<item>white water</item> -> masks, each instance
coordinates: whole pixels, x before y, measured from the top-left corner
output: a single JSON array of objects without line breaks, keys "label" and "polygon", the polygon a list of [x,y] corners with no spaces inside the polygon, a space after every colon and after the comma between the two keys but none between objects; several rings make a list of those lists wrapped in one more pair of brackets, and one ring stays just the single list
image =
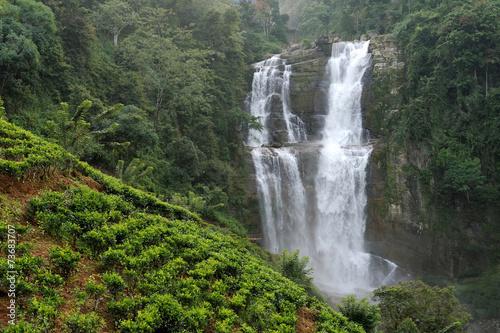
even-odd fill
[{"label": "white water", "polygon": [[[370,255],[364,251],[364,237],[366,217],[366,172],[372,148],[364,143],[361,110],[362,78],[371,61],[367,43],[338,43],[332,45],[332,56],[328,63],[327,74],[329,85],[328,113],[325,120],[318,160],[313,195],[307,193],[303,184],[296,151],[291,148],[272,149],[268,148],[252,149],[252,157],[256,171],[257,185],[259,192],[265,247],[275,254],[285,248],[291,251],[301,249],[301,255],[310,257],[310,263],[314,270],[314,282],[321,290],[329,295],[365,294],[383,284],[391,283],[397,266],[382,258]],[[254,76],[251,110],[261,112],[265,124],[267,110],[263,105],[269,104],[269,97],[277,91],[271,89],[281,84],[281,91],[284,113],[290,110],[288,104],[289,66],[285,69],[281,83],[275,73],[279,58],[274,57],[255,66],[261,70]],[[259,138],[255,132],[255,140],[249,137],[248,145],[255,147],[269,143],[269,133],[267,128]],[[299,141],[292,130],[288,126],[290,142]]]},{"label": "white water", "polygon": [[257,183],[260,194],[260,208],[263,220],[268,222],[263,224],[264,244],[271,252],[278,253],[285,248],[292,250],[303,248],[307,241],[308,232],[305,207],[307,207],[306,193],[302,181],[294,151],[288,148],[275,149],[262,148],[252,150],[252,158],[255,166]]},{"label": "white water", "polygon": [[339,291],[354,292],[356,288],[369,288],[370,256],[364,253],[364,243],[366,195],[366,169],[371,151],[371,146],[362,146],[361,98],[363,74],[370,64],[370,56],[367,51],[369,43],[338,43],[332,45],[332,56],[328,63],[329,87],[328,113],[323,134],[323,148],[320,153],[315,187],[318,213],[316,231],[316,254],[312,263],[316,268],[316,281]]},{"label": "white water", "polygon": [[247,107],[250,114],[260,118],[261,125],[264,125],[264,130],[261,132],[250,128],[246,144],[247,146],[254,147],[259,147],[263,145],[269,145],[270,141],[270,128],[267,126],[269,117],[271,113],[271,100],[274,95],[279,95],[283,104],[283,115],[286,123],[287,133],[287,141],[292,143],[302,141],[307,139],[305,126],[298,116],[293,115],[290,109],[289,91],[291,71],[291,66],[286,64],[285,60],[280,58],[280,55],[276,55],[269,59],[253,65],[256,69],[252,84],[252,91],[247,102]]},{"label": "white water", "polygon": [[312,256],[312,265],[316,268],[315,281],[331,292],[345,294],[360,292],[364,293],[388,282],[396,267],[393,263],[366,253],[364,249],[364,237],[366,218],[366,171],[372,149],[370,145],[364,145],[361,108],[362,81],[365,72],[371,64],[371,56],[368,52],[369,42],[357,43],[342,43],[332,44],[332,56],[328,63],[327,73],[329,78],[328,108],[319,160],[315,186],[317,205],[317,219],[315,227],[315,252]]}]

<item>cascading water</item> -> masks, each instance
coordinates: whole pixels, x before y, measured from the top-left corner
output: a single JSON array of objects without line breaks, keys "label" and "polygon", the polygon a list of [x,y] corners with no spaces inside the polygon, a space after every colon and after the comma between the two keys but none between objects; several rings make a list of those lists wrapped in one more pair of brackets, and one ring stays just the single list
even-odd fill
[{"label": "cascading water", "polygon": [[289,85],[291,73],[291,66],[285,64],[286,60],[280,58],[280,55],[276,55],[269,59],[253,65],[256,69],[252,84],[252,91],[246,103],[249,113],[260,118],[260,122],[265,128],[261,131],[250,129],[245,145],[252,147],[259,147],[263,145],[268,145],[271,141],[271,130],[269,124],[269,120],[272,110],[272,100],[273,96],[277,96],[282,100],[283,116],[285,122],[287,134],[287,142],[299,142],[307,139],[307,137],[304,123],[296,116],[291,113],[289,105]]},{"label": "cascading water", "polygon": [[[382,258],[370,255],[364,251],[364,236],[366,216],[366,171],[372,147],[364,143],[361,110],[362,78],[371,61],[367,43],[358,43],[338,43],[332,45],[332,55],[327,68],[329,87],[328,109],[320,145],[311,142],[303,144],[316,151],[317,161],[313,191],[306,191],[301,173],[297,147],[277,148],[253,148],[252,157],[255,168],[259,195],[265,247],[275,254],[285,248],[291,251],[301,249],[301,255],[310,257],[310,263],[314,270],[315,283],[325,294],[338,296],[354,293],[366,293],[381,285],[390,283],[397,265]],[[287,124],[288,142],[304,141],[307,135],[302,134],[303,122],[290,112],[288,91],[291,66],[286,65],[277,55],[270,59],[254,65],[259,70],[255,73],[249,109],[252,115],[261,117],[266,129],[261,132],[251,132],[247,141],[248,146],[258,147],[272,142],[267,120],[270,113],[270,98],[279,93],[283,106],[283,113]]]},{"label": "cascading water", "polygon": [[332,44],[332,56],[328,63],[329,90],[328,111],[323,132],[322,147],[319,158],[315,187],[317,203],[317,211],[315,229],[315,252],[312,258],[312,266],[316,267],[315,281],[326,289],[339,293],[348,293],[368,291],[380,283],[378,276],[378,269],[393,271],[395,265],[387,262],[388,267],[380,267],[385,261],[364,252],[364,235],[366,218],[365,211],[367,199],[365,190],[366,186],[366,171],[372,147],[368,145],[363,145],[363,134],[361,108],[362,81],[364,73],[370,64],[371,58],[368,52],[368,42],[360,43],[342,43]]},{"label": "cascading water", "polygon": [[302,248],[307,242],[306,237],[308,233],[305,208],[307,205],[306,192],[302,182],[296,156],[293,150],[286,148],[276,149],[268,148],[252,149],[252,157],[256,171],[257,184],[260,194],[260,210],[264,221],[271,222],[263,224],[264,244],[271,252],[277,253],[284,248],[292,250]]}]

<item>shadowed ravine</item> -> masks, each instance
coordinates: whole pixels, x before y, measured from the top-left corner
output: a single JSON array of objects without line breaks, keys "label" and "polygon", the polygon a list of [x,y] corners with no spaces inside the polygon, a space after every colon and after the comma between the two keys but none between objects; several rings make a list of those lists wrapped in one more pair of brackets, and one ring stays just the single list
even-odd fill
[{"label": "shadowed ravine", "polygon": [[[389,261],[366,253],[364,246],[364,237],[366,217],[366,172],[372,149],[364,136],[361,112],[361,100],[363,75],[370,65],[371,57],[368,51],[368,42],[344,43],[332,44],[332,56],[328,62],[325,80],[328,84],[328,97],[326,114],[320,141],[307,142],[302,121],[292,113],[293,105],[289,105],[288,87],[292,68],[277,56],[255,65],[257,71],[254,76],[253,89],[247,101],[249,113],[260,117],[265,130],[261,132],[250,132],[247,143],[252,148],[252,159],[255,169],[265,247],[275,254],[285,248],[292,251],[300,248],[301,255],[310,257],[310,264],[314,269],[314,282],[327,297],[335,298],[354,293],[363,295],[383,284],[393,283],[396,265]],[[276,143],[285,144],[282,148],[260,147]]]}]

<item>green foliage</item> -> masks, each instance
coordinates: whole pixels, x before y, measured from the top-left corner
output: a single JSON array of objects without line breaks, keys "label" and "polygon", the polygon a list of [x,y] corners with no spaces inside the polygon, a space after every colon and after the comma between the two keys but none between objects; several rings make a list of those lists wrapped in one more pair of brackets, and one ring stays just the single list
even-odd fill
[{"label": "green foliage", "polygon": [[[239,106],[248,89],[245,85],[245,59],[259,60],[264,52],[277,52],[281,44],[286,42],[286,16],[279,13],[278,0],[268,1],[268,12],[261,12],[267,18],[267,34],[256,16],[255,4],[234,3],[225,0],[209,1],[169,2],[106,1],[99,4],[93,1],[73,1],[66,3],[49,0],[42,3],[32,0],[24,0],[15,4],[7,3],[0,12],[3,30],[9,37],[2,40],[10,46],[0,49],[5,50],[0,91],[8,107],[8,117],[17,123],[53,138],[74,154],[110,173],[114,170],[119,159],[129,163],[138,158],[156,171],[144,179],[129,183],[147,190],[167,195],[173,192],[184,192],[197,185],[218,186],[237,201],[243,201],[244,187],[236,186],[231,176],[241,172],[241,138],[238,131],[241,123],[253,122]],[[189,152],[197,154],[190,164],[182,164],[183,145],[177,142],[187,139],[192,143]],[[130,105],[114,117],[104,120],[111,112],[99,113],[103,110],[117,110],[117,102]],[[77,105],[83,100],[87,101],[78,108],[85,117],[72,117],[74,111],[68,105]],[[242,20],[245,9],[249,15],[247,24]],[[22,174],[25,170],[17,169],[13,172]],[[69,103],[60,105],[61,99]]]},{"label": "green foliage", "polygon": [[48,299],[38,300],[36,296],[30,299],[30,304],[28,308],[29,314],[35,318],[39,328],[43,332],[47,332],[51,330],[54,326],[56,318],[61,314],[57,309],[59,300]]},{"label": "green foliage", "polygon": [[105,274],[101,275],[101,279],[111,294],[114,298],[121,292],[122,292],[125,287],[125,283],[122,277],[116,273],[103,273]]},{"label": "green foliage", "polygon": [[446,186],[459,193],[465,193],[469,200],[469,193],[476,188],[480,188],[484,181],[484,177],[481,173],[481,168],[480,161],[477,157],[471,160],[452,160],[444,174],[444,181]]},{"label": "green foliage", "polygon": [[0,119],[0,157],[0,174],[6,174],[14,179],[22,180],[27,179],[31,180],[46,176],[52,173],[57,169],[68,170],[71,166],[73,161],[71,156],[59,146],[47,142],[5,121]]},{"label": "green foliage", "polygon": [[478,276],[477,277],[467,278],[461,281],[459,286],[457,287],[459,296],[462,301],[469,304],[473,304],[475,313],[481,318],[496,318],[500,310],[500,306],[497,301],[500,296],[500,265],[497,265],[487,270]]},{"label": "green foliage", "polygon": [[420,332],[415,324],[411,318],[407,318],[402,322],[396,331],[396,333],[418,333]]},{"label": "green foliage", "polygon": [[142,180],[148,176],[153,170],[153,166],[146,167],[144,163],[140,159],[136,158],[129,163],[128,167],[124,169],[124,161],[122,160],[118,161],[115,172],[115,176],[119,179],[122,179],[124,183],[131,185],[135,184],[137,182]]},{"label": "green foliage", "polygon": [[96,313],[85,314],[81,314],[75,313],[76,314],[71,314],[64,319],[64,323],[66,332],[77,333],[97,333],[99,329],[100,329],[104,322]]},{"label": "green foliage", "polygon": [[8,325],[6,329],[2,332],[11,333],[38,333],[42,332],[40,327],[38,327],[34,324],[22,321],[13,325]]},{"label": "green foliage", "polygon": [[177,193],[175,193],[170,201],[170,203],[174,205],[183,207],[187,209],[192,212],[199,213],[206,209],[206,202],[201,196],[196,196],[194,192],[189,191],[187,197],[184,197]]},{"label": "green foliage", "polygon": [[114,132],[119,125],[115,123],[104,129],[91,131],[91,126],[112,116],[121,110],[124,105],[118,104],[106,109],[92,119],[92,123],[85,121],[85,117],[92,105],[91,100],[84,100],[77,108],[73,116],[71,118],[68,103],[61,103],[60,107],[55,116],[55,119],[47,122],[47,126],[51,137],[55,138],[65,149],[78,156],[84,153],[88,146],[92,144],[94,139],[107,134]]},{"label": "green foliage", "polygon": [[[232,331],[236,325],[245,326],[247,331],[272,330],[283,332],[294,332],[297,308],[307,306],[315,307],[319,312],[332,311],[316,300],[307,296],[301,288],[275,272],[261,259],[250,252],[251,245],[240,238],[227,236],[217,231],[210,230],[188,220],[190,215],[186,215],[182,221],[138,212],[129,214],[131,208],[115,195],[106,195],[84,188],[68,190],[65,194],[46,193],[31,203],[32,210],[47,220],[56,215],[63,222],[87,208],[97,214],[116,217],[103,219],[92,228],[82,228],[82,233],[75,243],[97,248],[95,254],[105,251],[99,256],[105,268],[110,271],[101,275],[102,284],[97,283],[94,278],[88,281],[85,290],[89,298],[95,300],[94,309],[106,293],[113,297],[107,307],[123,332],[153,332],[160,329],[183,329],[189,331],[203,331],[211,325],[223,331]],[[332,327],[344,328],[350,332],[362,332],[332,313],[321,320]],[[75,325],[90,325],[90,318],[74,317]],[[105,246],[93,241],[83,242],[79,239],[102,239],[110,239]],[[155,211],[155,205],[145,206],[148,211]],[[300,265],[308,262],[303,259],[296,258]],[[111,214],[115,210],[121,214]],[[302,273],[310,271],[302,268]]]},{"label": "green foliage", "polygon": [[4,103],[0,96],[0,119],[4,119],[5,120],[6,113],[5,112],[5,108],[3,106]]},{"label": "green foliage", "polygon": [[287,249],[283,249],[278,259],[277,264],[277,268],[280,273],[284,276],[288,278],[292,281],[304,287],[306,291],[310,292],[312,289],[312,277],[311,277],[313,270],[312,268],[306,268],[309,261],[308,257],[299,258],[300,251],[298,248],[295,252],[290,252],[289,253]]},{"label": "green foliage", "polygon": [[373,299],[378,302],[385,332],[396,332],[405,320],[409,317],[421,332],[438,332],[452,325],[456,332],[463,332],[462,324],[467,323],[472,317],[461,307],[459,300],[454,296],[454,287],[447,287],[443,288],[435,287],[432,288],[420,281],[411,281],[407,282],[399,282],[395,287],[383,286],[377,289],[373,293]]},{"label": "green foliage", "polygon": [[106,290],[106,288],[104,285],[96,283],[95,280],[95,276],[91,276],[87,282],[85,289],[86,292],[89,296],[90,297],[94,299],[94,310],[96,310],[98,306],[99,302],[103,296]]},{"label": "green foliage", "polygon": [[70,276],[76,269],[80,260],[81,255],[72,251],[69,247],[63,248],[56,246],[49,250],[49,259],[51,264],[56,272],[62,276],[66,278]]},{"label": "green foliage", "polygon": [[104,140],[116,142],[129,142],[130,144],[125,152],[120,152],[118,155],[125,159],[136,158],[144,154],[151,154],[156,146],[159,142],[159,138],[158,134],[154,129],[153,125],[146,112],[133,105],[127,105],[119,112],[103,121],[103,126],[108,127],[117,122],[119,125],[109,137],[105,136]]},{"label": "green foliage", "polygon": [[376,304],[370,304],[366,298],[364,298],[358,302],[356,295],[349,295],[349,296],[341,298],[341,304],[337,305],[339,312],[345,316],[350,320],[361,325],[367,333],[377,332],[376,331],[377,326],[381,323],[380,319],[381,317],[380,310]]},{"label": "green foliage", "polygon": [[60,87],[58,82],[64,70],[61,45],[56,35],[56,26],[54,16],[50,9],[40,2],[33,0],[22,0],[14,2],[3,2],[0,8],[0,24],[2,28],[0,32],[0,92],[9,107],[9,112],[14,112],[18,110],[26,98],[26,95],[39,93],[43,91],[50,95],[57,95],[57,91],[49,91]]},{"label": "green foliage", "polygon": [[118,45],[118,39],[119,35],[125,28],[134,23],[136,15],[134,6],[130,3],[126,1],[116,0],[109,0],[99,5],[96,11],[96,23],[97,27],[113,36],[113,41],[114,45]]}]

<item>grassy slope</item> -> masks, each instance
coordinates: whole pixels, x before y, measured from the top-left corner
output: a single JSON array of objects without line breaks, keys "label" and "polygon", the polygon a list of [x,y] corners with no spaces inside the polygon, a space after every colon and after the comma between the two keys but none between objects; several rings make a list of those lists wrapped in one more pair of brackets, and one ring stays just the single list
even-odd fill
[{"label": "grassy slope", "polygon": [[[16,283],[17,326],[7,325],[6,307],[10,299],[7,294],[8,283],[4,278],[0,283],[0,325],[13,332],[69,331],[69,325],[73,325],[73,331],[86,326],[98,332],[314,332],[364,332],[360,328],[315,299],[307,296],[303,289],[275,272],[263,259],[263,251],[236,235],[205,223],[197,216],[182,208],[159,201],[154,196],[123,185],[120,181],[105,175],[74,159],[58,146],[46,142],[0,119],[0,230],[0,238],[5,241],[10,225],[16,227],[16,257],[15,268],[19,273]],[[9,269],[7,242],[3,241],[2,255],[0,259],[0,276],[6,276]],[[70,251],[58,261],[49,257],[56,245]],[[69,253],[79,253],[80,257],[73,269]]]}]

